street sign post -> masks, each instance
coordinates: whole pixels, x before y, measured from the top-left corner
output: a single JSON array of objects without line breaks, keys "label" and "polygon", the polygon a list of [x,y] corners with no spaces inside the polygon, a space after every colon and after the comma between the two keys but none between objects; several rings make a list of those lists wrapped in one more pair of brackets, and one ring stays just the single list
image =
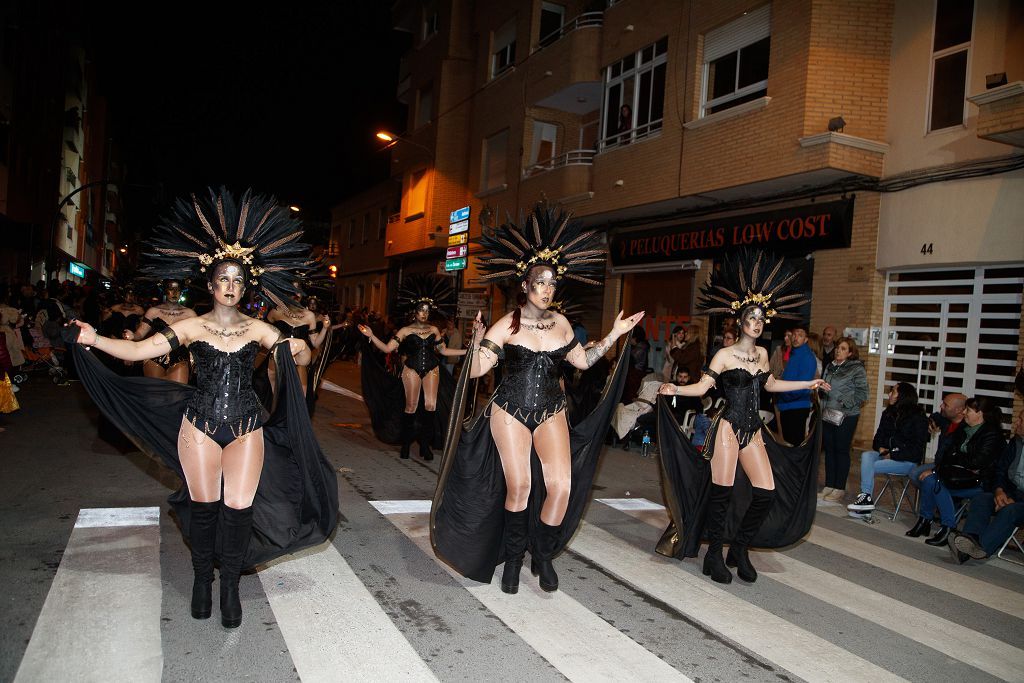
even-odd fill
[{"label": "street sign post", "polygon": [[446,259],[451,259],[468,256],[468,245],[460,245],[462,246],[448,247],[446,251]]},{"label": "street sign post", "polygon": [[450,235],[448,238],[448,245],[449,247],[453,246],[468,244],[468,233],[461,233],[456,235]]},{"label": "street sign post", "polygon": [[467,257],[460,257],[456,258],[446,259],[445,264],[445,268],[446,272],[450,272],[464,269],[468,266],[468,261]]},{"label": "street sign post", "polygon": [[468,221],[470,214],[470,207],[468,206],[450,212],[450,223],[458,223],[462,221]]},{"label": "street sign post", "polygon": [[449,235],[454,235],[468,232],[469,228],[469,223],[468,219],[450,224],[449,229]]}]

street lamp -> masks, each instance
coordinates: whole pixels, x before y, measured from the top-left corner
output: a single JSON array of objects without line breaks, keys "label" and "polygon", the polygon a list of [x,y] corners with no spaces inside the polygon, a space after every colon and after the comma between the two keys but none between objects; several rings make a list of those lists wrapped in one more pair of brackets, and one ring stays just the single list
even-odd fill
[{"label": "street lamp", "polygon": [[301,207],[298,206],[293,204],[288,207],[292,212],[297,213],[301,212]]},{"label": "street lamp", "polygon": [[375,137],[380,140],[389,143],[382,149],[388,149],[401,142],[417,147],[428,153],[431,157],[435,156],[433,150],[421,144],[407,138],[387,131],[381,130],[376,133]]}]

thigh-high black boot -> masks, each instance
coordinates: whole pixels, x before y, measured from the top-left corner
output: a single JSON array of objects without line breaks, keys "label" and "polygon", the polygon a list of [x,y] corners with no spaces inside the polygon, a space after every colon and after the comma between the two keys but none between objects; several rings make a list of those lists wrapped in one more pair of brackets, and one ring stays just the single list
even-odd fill
[{"label": "thigh-high black boot", "polygon": [[748,547],[751,540],[757,532],[770,511],[775,497],[775,491],[756,487],[752,487],[752,500],[743,518],[739,529],[732,540],[726,559],[726,566],[736,568],[738,577],[747,582],[754,582],[757,578],[757,571],[750,562],[748,552]]},{"label": "thigh-high black boot", "polygon": [[240,625],[242,618],[242,611],[239,594],[239,578],[251,535],[253,515],[252,507],[241,509],[234,509],[225,505],[221,507],[222,531],[222,546],[220,576],[220,604],[222,624],[225,628],[235,628]]},{"label": "thigh-high black boot", "polygon": [[194,575],[191,604],[191,616],[196,619],[207,619],[212,615],[212,584],[214,576],[214,557],[220,506],[220,501],[207,502],[190,501],[189,541],[191,548],[191,557]]},{"label": "thigh-high black boot", "polygon": [[707,507],[705,527],[705,534],[708,540],[708,545],[703,564],[703,575],[710,575],[713,581],[726,584],[731,583],[733,577],[723,560],[722,552],[725,521],[733,486],[722,486],[712,483],[709,501]]},{"label": "thigh-high black boot", "polygon": [[502,592],[513,594],[518,592],[520,573],[528,540],[528,510],[516,512],[504,510],[504,553],[505,559],[501,583]]},{"label": "thigh-high black boot", "polygon": [[425,461],[433,461],[433,456],[431,448],[435,432],[435,411],[428,411],[424,410],[422,413],[422,422],[419,435],[419,451],[421,458]]},{"label": "thigh-high black boot", "polygon": [[539,521],[535,534],[532,540],[531,555],[531,568],[532,574],[539,577],[539,586],[546,592],[552,592],[558,590],[558,577],[552,563],[558,544],[558,533],[561,526],[551,526]]},{"label": "thigh-high black boot", "polygon": [[401,442],[400,459],[408,459],[410,456],[410,447],[415,438],[415,423],[416,417],[415,413],[409,413],[403,412],[401,418]]}]

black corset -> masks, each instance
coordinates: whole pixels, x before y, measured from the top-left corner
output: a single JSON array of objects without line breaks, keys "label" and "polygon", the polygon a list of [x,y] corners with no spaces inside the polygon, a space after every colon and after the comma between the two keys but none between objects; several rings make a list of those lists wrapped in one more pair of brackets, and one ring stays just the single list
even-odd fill
[{"label": "black corset", "polygon": [[747,445],[761,427],[762,421],[758,411],[760,410],[760,392],[771,375],[760,370],[755,375],[743,368],[733,368],[722,372],[718,377],[717,384],[724,394],[726,402],[722,418],[730,423],[742,448]]},{"label": "black corset", "polygon": [[405,365],[420,374],[421,376],[437,367],[440,363],[433,348],[441,342],[432,335],[426,338],[414,333],[409,333],[401,342],[398,349],[400,353],[406,356]]},{"label": "black corset", "polygon": [[511,405],[526,411],[534,411],[552,409],[564,400],[564,394],[559,383],[561,362],[565,359],[568,353],[578,342],[574,340],[562,347],[552,351],[537,351],[515,344],[508,343],[504,346],[503,379],[497,390],[495,398],[498,405]]},{"label": "black corset", "polygon": [[279,320],[272,323],[282,334],[283,338],[294,338],[302,340],[312,349],[312,344],[310,340],[310,326],[306,324],[296,326],[292,326],[283,320]]},{"label": "black corset", "polygon": [[223,424],[259,415],[261,407],[251,383],[255,357],[259,349],[258,341],[250,341],[234,352],[222,352],[203,340],[190,343],[188,348],[195,361],[197,390],[187,405],[190,411],[208,423]]}]

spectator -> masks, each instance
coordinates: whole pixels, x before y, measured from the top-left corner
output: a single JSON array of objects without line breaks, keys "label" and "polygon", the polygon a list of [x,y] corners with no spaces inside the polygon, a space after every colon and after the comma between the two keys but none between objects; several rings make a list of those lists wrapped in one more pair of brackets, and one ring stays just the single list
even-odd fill
[{"label": "spectator", "polygon": [[[906,533],[915,538],[930,531],[931,517],[936,506],[940,512],[941,527],[926,543],[933,546],[946,545],[949,532],[956,525],[953,498],[971,498],[985,491],[993,491],[996,461],[1006,446],[1002,433],[1000,410],[989,397],[973,397],[967,401],[962,422],[937,458],[935,469],[923,471],[919,476],[921,481],[920,516],[914,527]],[[942,472],[941,479],[936,472]]]},{"label": "spectator", "polygon": [[682,348],[685,343],[685,329],[681,326],[675,326],[672,330],[669,338],[663,350],[663,356],[662,377],[667,381],[671,381],[673,377],[673,368],[677,366],[672,355],[676,350]]},{"label": "spectator", "polygon": [[[451,349],[463,349],[462,333],[454,318],[446,318],[444,322],[444,328],[443,339],[446,346]],[[457,363],[454,356],[444,357],[445,363],[445,367],[450,374],[454,375],[454,371]],[[371,313],[369,318],[373,318],[375,314]],[[370,325],[372,331],[374,326]]]},{"label": "spectator", "polygon": [[733,327],[726,327],[723,332],[722,343],[722,348],[726,348],[735,344],[737,340],[737,333]]},{"label": "spectator", "polygon": [[641,327],[635,327],[629,339],[629,365],[621,402],[627,404],[633,402],[637,395],[644,377],[649,371],[647,367],[650,345],[647,340],[645,330]]},{"label": "spectator", "polygon": [[782,379],[784,371],[790,357],[793,331],[792,329],[786,329],[784,336],[783,343],[775,347],[769,360],[770,373],[777,379]]},{"label": "spectator", "polygon": [[704,356],[702,351],[701,328],[698,324],[692,323],[685,329],[682,345],[671,352],[675,367],[687,369],[691,377],[698,377],[704,365]]},{"label": "spectator", "polygon": [[[782,438],[791,445],[797,445],[803,442],[806,435],[806,425],[811,406],[810,391],[806,390],[780,393],[777,403],[780,415]],[[786,364],[782,379],[786,381],[810,381],[815,379],[817,360],[807,345],[807,332],[805,327],[796,327],[792,330],[790,358]]]},{"label": "spectator", "polygon": [[823,435],[822,444],[825,462],[825,487],[822,491],[822,499],[834,502],[841,501],[845,495],[845,489],[850,467],[850,448],[859,419],[861,406],[868,398],[868,383],[863,363],[859,358],[859,351],[853,339],[843,338],[837,346],[836,358],[826,369],[823,379],[832,386],[823,407]]},{"label": "spectator", "polygon": [[[918,402],[918,395],[912,384],[901,382],[891,388],[888,398],[888,406],[883,413],[872,443],[873,450],[861,453],[861,483],[860,494],[854,503],[847,506],[851,514],[857,516],[871,513],[874,509],[873,493],[875,476],[881,474],[909,476],[914,467],[922,462],[928,440],[928,426],[927,419]],[[842,353],[840,340],[836,350],[837,357]]]},{"label": "spectator", "polygon": [[809,332],[807,335],[807,345],[814,356],[816,364],[816,379],[822,377],[823,365],[821,357],[822,356],[821,349],[822,351],[821,339],[819,335]]},{"label": "spectator", "polygon": [[1024,447],[1024,411],[1020,411],[1013,421],[1011,439],[996,465],[993,491],[979,494],[971,499],[968,516],[962,533],[952,531],[947,542],[954,560],[960,565],[970,559],[984,559],[997,553],[1017,527],[1024,526]]},{"label": "spectator", "polygon": [[[950,393],[945,396],[938,411],[932,414],[929,419],[929,432],[933,435],[938,435],[936,454],[941,454],[945,449],[946,444],[955,432],[963,419],[967,397],[960,393]],[[921,473],[934,468],[932,463],[923,463],[912,470],[910,476],[911,484],[920,489]]]},{"label": "spectator", "polygon": [[823,330],[821,336],[821,351],[820,355],[823,365],[827,367],[834,359],[836,341],[837,337],[837,332],[835,327],[828,325]]},{"label": "spectator", "polygon": [[[24,324],[24,318],[19,310],[5,301],[0,301],[0,332],[5,337],[12,364],[14,368],[20,367],[25,361],[23,354],[24,344],[19,328]],[[15,299],[15,295],[10,295],[11,300]]]}]

